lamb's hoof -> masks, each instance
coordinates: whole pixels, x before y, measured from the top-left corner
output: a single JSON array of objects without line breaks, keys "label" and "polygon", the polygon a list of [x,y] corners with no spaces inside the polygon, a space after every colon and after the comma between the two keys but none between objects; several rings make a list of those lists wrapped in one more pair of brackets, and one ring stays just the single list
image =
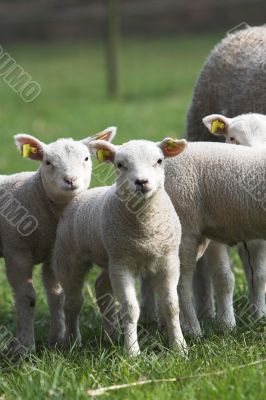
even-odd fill
[{"label": "lamb's hoof", "polygon": [[266,309],[262,308],[258,308],[257,306],[253,305],[252,308],[253,312],[252,310],[252,318],[256,321],[257,321],[265,317],[266,317]]},{"label": "lamb's hoof", "polygon": [[128,349],[126,349],[129,357],[132,358],[134,358],[140,355],[140,351],[139,346],[134,344],[133,346],[132,346]]},{"label": "lamb's hoof", "polygon": [[222,316],[224,317],[217,318],[217,322],[219,331],[224,334],[232,332],[236,327],[236,321],[234,316],[230,316],[226,317]]},{"label": "lamb's hoof", "polygon": [[170,349],[178,353],[181,357],[187,358],[188,356],[188,350],[187,345],[184,339],[182,341],[178,340],[171,344]]}]

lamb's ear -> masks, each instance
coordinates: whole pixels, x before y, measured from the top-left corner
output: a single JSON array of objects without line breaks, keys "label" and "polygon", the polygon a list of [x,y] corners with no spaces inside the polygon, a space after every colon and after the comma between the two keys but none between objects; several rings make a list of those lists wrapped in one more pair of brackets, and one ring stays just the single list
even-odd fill
[{"label": "lamb's ear", "polygon": [[89,148],[92,155],[96,156],[99,162],[113,162],[114,160],[115,154],[117,150],[118,146],[116,146],[110,143],[103,140],[94,140],[89,143]]},{"label": "lamb's ear", "polygon": [[100,140],[111,142],[115,136],[117,132],[117,128],[115,127],[109,127],[104,130],[95,134],[94,136],[83,139],[82,142],[83,143],[88,147],[91,141]]},{"label": "lamb's ear", "polygon": [[202,121],[204,124],[212,134],[217,135],[217,136],[224,135],[224,136],[228,134],[228,129],[230,124],[232,120],[231,118],[228,118],[222,115],[217,114],[213,114],[207,116],[202,119]]},{"label": "lamb's ear", "polygon": [[46,145],[45,144],[34,137],[30,135],[26,134],[16,134],[18,135],[14,135],[14,139],[16,145],[20,151],[22,156],[34,160],[42,161]]},{"label": "lamb's ear", "polygon": [[171,157],[176,156],[183,152],[187,146],[187,141],[184,139],[179,140],[170,138],[166,138],[161,142],[160,142],[157,144],[161,149],[162,150],[165,157]]}]

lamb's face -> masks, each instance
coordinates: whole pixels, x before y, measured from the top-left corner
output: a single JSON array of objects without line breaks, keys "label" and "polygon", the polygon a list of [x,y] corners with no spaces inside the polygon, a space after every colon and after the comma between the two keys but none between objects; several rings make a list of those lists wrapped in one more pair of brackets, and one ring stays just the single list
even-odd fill
[{"label": "lamb's face", "polygon": [[237,144],[252,147],[264,145],[266,144],[266,116],[258,114],[246,114],[231,119],[228,129],[226,137],[226,143]]},{"label": "lamb's face", "polygon": [[110,127],[92,137],[88,137],[80,141],[75,141],[72,139],[61,139],[48,145],[41,142],[32,136],[24,134],[19,134],[15,136],[15,143],[22,153],[23,156],[41,162],[40,170],[43,184],[48,196],[53,200],[60,202],[67,202],[80,193],[87,189],[90,183],[92,166],[90,152],[89,143],[93,140],[98,140],[105,141],[112,140],[116,133],[116,127]]},{"label": "lamb's face", "polygon": [[204,118],[203,117],[203,122],[210,131],[214,134],[218,136],[224,136],[226,143],[241,145],[252,147],[264,145],[266,144],[266,116],[261,114],[253,113],[248,114],[244,114],[233,118],[228,118],[222,115],[216,114],[210,115]]},{"label": "lamb's face", "polygon": [[117,174],[116,185],[117,194],[122,198],[128,199],[132,196],[138,196],[147,199],[153,196],[158,190],[164,186],[164,158],[176,156],[182,152],[186,147],[186,141],[167,138],[158,143],[142,140],[134,140],[119,146],[114,145],[100,140],[91,142],[90,147],[93,152],[101,162],[112,162],[116,169]]},{"label": "lamb's face", "polygon": [[164,184],[164,155],[161,149],[155,143],[142,141],[133,141],[125,144],[118,148],[114,158],[114,163],[117,173],[117,192],[122,195],[125,193],[132,196],[136,195],[145,198],[149,198],[161,188]]},{"label": "lamb's face", "polygon": [[61,139],[56,142],[46,145],[41,166],[41,172],[43,181],[46,187],[53,196],[57,198],[71,198],[87,189],[90,183],[92,166],[90,154],[88,147],[81,142],[70,140],[72,139]]}]

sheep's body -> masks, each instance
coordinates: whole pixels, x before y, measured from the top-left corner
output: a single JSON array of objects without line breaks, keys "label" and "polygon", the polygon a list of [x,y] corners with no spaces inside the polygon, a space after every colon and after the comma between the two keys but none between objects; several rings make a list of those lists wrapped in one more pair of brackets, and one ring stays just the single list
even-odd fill
[{"label": "sheep's body", "polygon": [[[233,307],[233,297],[234,279],[231,269],[229,257],[227,249],[221,244],[211,242],[204,256],[207,260],[206,264],[203,259],[197,268],[194,281],[194,288],[197,311],[200,316],[202,313],[211,317],[215,316],[215,308],[211,289],[202,294],[203,287],[206,291],[206,282],[213,283],[215,292],[217,299],[217,319],[221,324],[231,328],[235,326],[235,321]],[[266,116],[258,113],[250,113],[231,118],[217,114],[210,115],[203,118],[203,123],[211,132],[216,125],[215,135],[226,138],[226,143],[238,144],[253,147],[265,146],[266,140]],[[255,240],[246,242],[246,249],[243,243],[238,244],[238,250],[244,266],[248,282],[250,304],[254,315],[259,318],[266,314],[265,295],[266,271],[266,241]],[[217,121],[220,123],[218,130],[217,128]],[[209,281],[211,276],[212,282]],[[205,285],[201,285],[203,281]]]},{"label": "sheep's body", "polygon": [[[23,173],[15,174],[2,180],[0,184],[0,201],[1,205],[0,220],[0,227],[1,253],[4,252],[4,256],[14,255],[14,249],[21,252],[20,257],[23,256],[24,251],[30,252],[34,264],[38,264],[44,261],[49,253],[54,241],[56,227],[59,216],[65,204],[57,204],[50,200],[44,188],[39,170],[37,173]],[[10,199],[18,201],[27,211],[27,213],[37,219],[36,228],[32,234],[27,235],[22,238],[21,233],[14,227],[10,227],[10,219],[5,217],[7,213],[12,217],[17,204]]]},{"label": "sheep's body", "polygon": [[[159,294],[161,308],[167,322],[170,346],[185,346],[179,323],[179,310],[176,289],[179,277],[179,257],[178,252],[181,235],[181,226],[172,204],[163,187],[163,171],[161,166],[156,166],[157,160],[163,153],[154,143],[142,141],[132,141],[119,148],[115,157],[120,157],[128,166],[124,173],[129,177],[122,192],[118,182],[110,188],[103,187],[90,190],[73,201],[64,213],[58,227],[53,259],[53,265],[65,293],[66,340],[73,338],[79,341],[80,337],[77,318],[82,304],[81,291],[88,263],[96,263],[104,268],[108,268],[114,292],[121,305],[121,312],[124,328],[126,350],[134,356],[140,352],[137,337],[137,323],[139,315],[139,308],[134,287],[134,277],[144,273],[148,275],[152,285]],[[105,328],[111,336],[114,332],[117,322],[114,316],[114,306],[111,286],[108,277],[108,273],[104,270],[96,284],[97,300],[103,314]],[[137,178],[140,173],[145,174],[144,163],[152,174],[159,174],[159,179],[154,181],[150,176],[151,187],[147,191],[155,191],[150,197],[136,197],[134,186],[138,187]],[[125,200],[125,193],[132,196],[130,201]]]},{"label": "sheep's body", "polygon": [[[211,134],[202,121],[204,115],[217,113],[233,117],[249,112],[266,114],[266,75],[265,71],[266,59],[266,25],[258,27],[253,27],[233,33],[224,38],[212,51],[203,68],[196,83],[192,100],[187,116],[187,138],[191,141],[213,141],[224,140],[220,135],[220,139]],[[217,317],[226,325],[234,326],[235,322],[232,303],[233,297],[234,276],[231,271],[229,257],[225,256],[226,249],[220,246],[220,253],[218,248],[215,244],[212,250],[207,250],[207,254],[199,260],[195,275],[194,284],[195,301],[199,315],[209,316],[214,319],[215,311],[212,290],[212,284],[205,258],[211,252],[210,262],[215,263],[215,252],[217,263],[224,270],[222,278],[220,271],[215,269],[215,274],[213,283],[217,282],[216,291],[221,292],[219,282],[221,278],[224,283],[224,293],[228,300],[223,299],[220,306],[217,298]],[[254,286],[251,294],[250,267],[243,249],[239,252],[244,264],[248,279],[249,289],[249,296],[252,304],[256,304],[256,308],[262,309],[262,301],[253,298],[257,290]],[[255,257],[256,261],[261,260],[254,268],[258,273],[258,277],[265,268],[262,262],[264,252],[262,243],[260,257]],[[249,140],[253,137],[248,133],[249,143],[245,143],[242,138],[240,144],[252,145]],[[254,264],[254,257],[251,253],[251,258]],[[256,131],[256,141],[259,135]],[[257,316],[262,315],[259,310]],[[253,245],[249,248],[252,252]],[[217,296],[223,298],[222,294]]]},{"label": "sheep's body", "polygon": [[181,274],[179,286],[180,301],[184,327],[191,333],[200,335],[200,327],[191,301],[192,279],[199,247],[205,245],[205,238],[212,239],[230,245],[236,244],[242,241],[266,238],[266,209],[263,202],[266,196],[264,178],[266,163],[266,150],[216,143],[190,143],[187,150],[177,159],[168,161],[166,167],[166,178],[165,187],[173,203],[182,225],[182,236],[180,256],[181,260]]},{"label": "sheep's body", "polygon": [[192,141],[213,141],[214,139],[206,127],[202,124],[202,120],[205,115],[217,113],[233,117],[240,114],[252,112],[266,114],[266,75],[265,71],[266,61],[266,25],[258,27],[254,27],[239,31],[229,35],[218,44],[211,53],[206,62],[200,74],[194,90],[192,101],[187,116],[187,138]]},{"label": "sheep's body", "polygon": [[[76,197],[66,209],[59,223],[57,233],[57,241],[54,252],[54,260],[65,258],[65,251],[69,252],[70,259],[76,260],[76,253],[78,253],[78,264],[85,262],[89,260],[104,268],[108,268],[108,256],[103,244],[101,219],[102,209],[108,194],[110,186],[96,188],[90,189],[81,195]],[[64,252],[58,251],[60,243],[61,248]],[[77,268],[74,264],[72,268]],[[57,269],[57,264],[55,263]]]},{"label": "sheep's body", "polygon": [[[91,171],[91,162],[88,144],[91,138],[87,138],[83,141],[74,141],[70,139],[61,139],[48,145],[29,135],[21,134],[15,136],[15,142],[23,154],[29,149],[27,156],[32,159],[42,162],[37,172],[25,172],[8,176],[0,176],[0,251],[5,260],[7,276],[14,293],[17,318],[17,341],[14,345],[14,351],[19,352],[35,349],[34,329],[35,291],[32,284],[32,271],[35,264],[43,263],[43,281],[47,294],[51,317],[50,336],[50,343],[57,343],[62,339],[64,332],[64,316],[62,306],[62,290],[50,266],[51,251],[53,246],[56,232],[57,223],[63,210],[76,195],[86,190],[90,183]],[[106,137],[110,138],[116,133],[111,130],[102,132],[98,137]]]}]

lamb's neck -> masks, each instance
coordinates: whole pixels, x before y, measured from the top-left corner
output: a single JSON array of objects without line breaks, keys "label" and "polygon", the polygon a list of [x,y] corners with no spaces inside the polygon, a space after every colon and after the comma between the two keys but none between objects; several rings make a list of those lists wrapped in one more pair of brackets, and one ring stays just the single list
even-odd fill
[{"label": "lamb's neck", "polygon": [[147,199],[138,197],[131,198],[130,200],[126,201],[116,198],[115,202],[116,206],[116,211],[123,220],[128,224],[133,224],[137,227],[138,226],[149,226],[150,222],[157,218],[159,213],[164,213],[167,206],[167,195],[164,189],[159,189],[154,195]]},{"label": "lamb's neck", "polygon": [[61,213],[66,206],[69,202],[69,199],[62,201],[62,199],[56,197],[49,189],[45,183],[43,179],[41,174],[41,170],[39,169],[34,176],[34,186],[36,187],[38,195],[40,201],[44,201],[49,207],[51,211],[56,218],[59,218]]}]

